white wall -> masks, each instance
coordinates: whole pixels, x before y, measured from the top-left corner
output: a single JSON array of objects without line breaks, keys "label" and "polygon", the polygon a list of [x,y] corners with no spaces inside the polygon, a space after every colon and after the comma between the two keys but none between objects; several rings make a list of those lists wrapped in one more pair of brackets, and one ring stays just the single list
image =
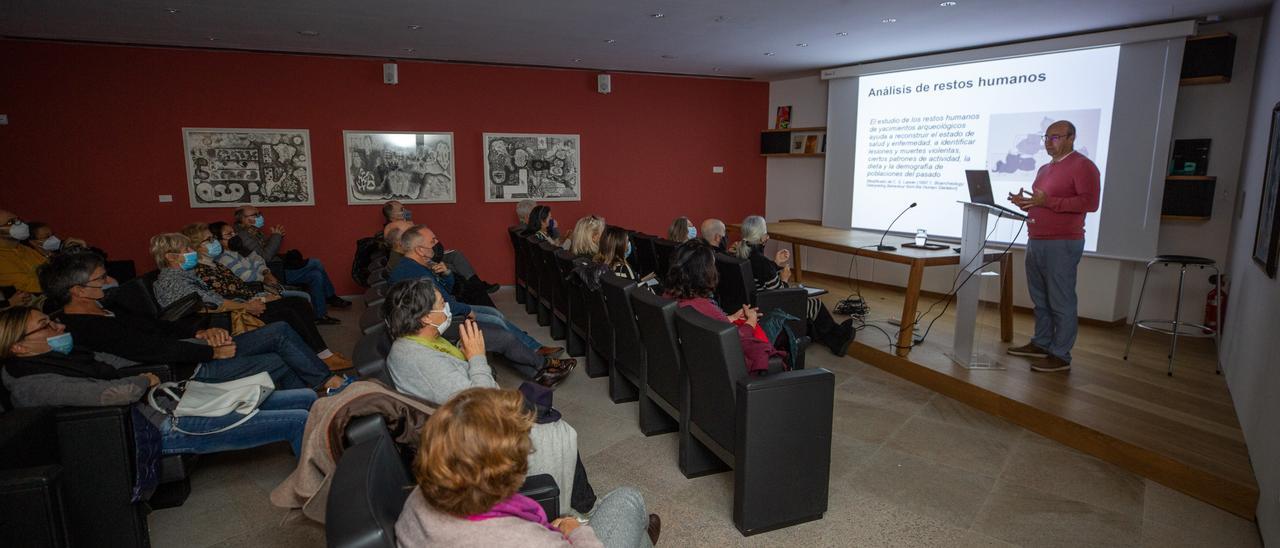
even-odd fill
[{"label": "white wall", "polygon": [[1280,281],[1269,278],[1251,258],[1267,151],[1271,112],[1280,97],[1280,1],[1274,0],[1265,27],[1247,124],[1245,151],[1241,168],[1240,215],[1233,228],[1229,247],[1230,269],[1234,278],[1221,355],[1237,415],[1242,426],[1260,490],[1260,499],[1257,511],[1259,527],[1266,545],[1280,546],[1280,358]]},{"label": "white wall", "polygon": [[[1207,222],[1161,224],[1159,252],[1207,256],[1226,264],[1226,242],[1229,237],[1243,138],[1239,131],[1246,117],[1262,20],[1257,18],[1201,26],[1201,33],[1233,32],[1238,38],[1234,77],[1230,84],[1181,87],[1175,114],[1173,138],[1212,138],[1209,173],[1218,177],[1213,219]],[[1085,256],[1078,272],[1079,315],[1108,322],[1131,317],[1142,278],[1143,264]],[[821,158],[768,158],[766,216],[770,220],[790,218],[822,218],[823,163]],[[771,82],[768,121],[770,128],[778,105],[792,105],[793,127],[826,125],[827,84],[816,76]],[[907,267],[860,258],[853,266],[849,256],[806,248],[803,268],[840,276],[851,276],[904,287],[906,281]],[[1176,271],[1152,270],[1142,317],[1171,318],[1176,287]],[[1199,319],[1203,316],[1204,295],[1208,291],[1207,273],[1188,272],[1182,319]],[[936,267],[927,269],[923,285],[926,290],[948,293],[955,278],[957,267]],[[1031,307],[1022,268],[1023,252],[1015,249],[1014,297],[1016,306]],[[997,298],[995,287],[984,289],[984,299]],[[911,231],[910,223],[907,219],[898,230]]]}]

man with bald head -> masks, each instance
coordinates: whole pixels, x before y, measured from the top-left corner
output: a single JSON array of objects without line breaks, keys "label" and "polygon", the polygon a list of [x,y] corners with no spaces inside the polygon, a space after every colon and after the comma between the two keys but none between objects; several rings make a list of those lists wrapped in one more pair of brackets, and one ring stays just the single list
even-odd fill
[{"label": "man with bald head", "polygon": [[1062,120],[1049,125],[1043,137],[1045,149],[1052,160],[1039,168],[1030,194],[1024,189],[1009,195],[1009,200],[1027,213],[1028,240],[1025,261],[1029,292],[1034,305],[1035,331],[1029,344],[1008,349],[1009,354],[1033,359],[1031,369],[1038,372],[1068,371],[1078,326],[1076,284],[1077,270],[1084,248],[1084,222],[1086,214],[1097,211],[1100,203],[1100,176],[1098,168],[1090,159],[1074,151],[1075,127],[1070,121]]},{"label": "man with bald head", "polygon": [[[449,271],[457,275],[461,283],[458,288],[458,294],[465,294],[470,298],[483,301],[479,304],[493,304],[486,297],[479,297],[480,293],[493,293],[500,289],[499,285],[486,282],[479,278],[475,269],[462,251],[455,249],[447,249],[438,240],[434,249],[436,260],[446,265]],[[386,235],[387,227],[396,222],[403,222],[408,225],[400,228],[401,232],[413,223],[413,213],[399,201],[393,200],[384,204],[382,211],[386,224],[384,228],[384,239]],[[388,269],[392,269],[399,262],[393,246],[389,246]]]},{"label": "man with bald head", "polygon": [[383,242],[388,252],[388,258],[386,264],[387,271],[393,270],[404,256],[404,251],[400,241],[402,235],[405,230],[413,226],[411,222],[404,220],[395,220],[387,223],[384,227],[382,232]]},{"label": "man with bald head", "polygon": [[708,218],[701,223],[700,227],[701,239],[708,244],[719,251],[724,252],[727,246],[726,237],[726,226],[722,220],[714,218]]}]

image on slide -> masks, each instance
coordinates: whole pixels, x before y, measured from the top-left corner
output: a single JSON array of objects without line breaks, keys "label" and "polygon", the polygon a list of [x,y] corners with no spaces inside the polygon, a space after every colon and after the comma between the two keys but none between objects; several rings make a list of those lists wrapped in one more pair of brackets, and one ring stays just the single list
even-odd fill
[{"label": "image on slide", "polygon": [[1042,138],[1050,124],[1058,120],[1069,120],[1076,126],[1075,150],[1087,157],[1094,159],[1094,153],[1097,149],[1098,129],[1101,113],[1101,109],[1085,109],[1081,110],[1049,111],[1014,113],[994,113],[989,116],[987,166],[993,182],[1001,182],[1011,185],[1031,185],[1039,168],[1051,160],[1044,148]]}]

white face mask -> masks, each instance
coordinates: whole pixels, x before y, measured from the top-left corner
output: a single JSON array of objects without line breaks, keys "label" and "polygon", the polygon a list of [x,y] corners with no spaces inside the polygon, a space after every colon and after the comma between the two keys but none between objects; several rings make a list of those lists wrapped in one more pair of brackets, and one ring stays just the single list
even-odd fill
[{"label": "white face mask", "polygon": [[428,320],[427,324],[437,329],[438,333],[443,334],[451,324],[452,318],[451,308],[448,302],[446,302],[443,308],[440,312],[446,317],[439,325],[432,323]]},{"label": "white face mask", "polygon": [[29,225],[20,221],[9,226],[9,237],[17,241],[24,241],[30,237],[30,232]]},{"label": "white face mask", "polygon": [[47,251],[51,252],[59,250],[62,244],[61,240],[54,235],[50,235],[42,244],[42,248]]}]

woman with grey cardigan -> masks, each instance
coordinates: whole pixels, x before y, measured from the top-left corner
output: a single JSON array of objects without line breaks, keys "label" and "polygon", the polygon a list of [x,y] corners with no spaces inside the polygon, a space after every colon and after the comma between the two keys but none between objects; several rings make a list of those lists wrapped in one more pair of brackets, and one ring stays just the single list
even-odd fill
[{"label": "woman with grey cardigan", "polygon": [[[387,367],[397,390],[441,405],[460,391],[475,387],[498,388],[486,356],[485,337],[477,323],[469,319],[459,326],[461,349],[440,335],[448,329],[452,316],[445,300],[432,282],[423,278],[397,282],[387,293],[384,316],[394,341],[387,358]],[[537,451],[529,457],[529,474],[551,474],[563,493],[573,493],[577,460],[577,432],[563,420],[533,426],[530,437]],[[561,511],[568,513],[571,497],[561,497]]]}]

